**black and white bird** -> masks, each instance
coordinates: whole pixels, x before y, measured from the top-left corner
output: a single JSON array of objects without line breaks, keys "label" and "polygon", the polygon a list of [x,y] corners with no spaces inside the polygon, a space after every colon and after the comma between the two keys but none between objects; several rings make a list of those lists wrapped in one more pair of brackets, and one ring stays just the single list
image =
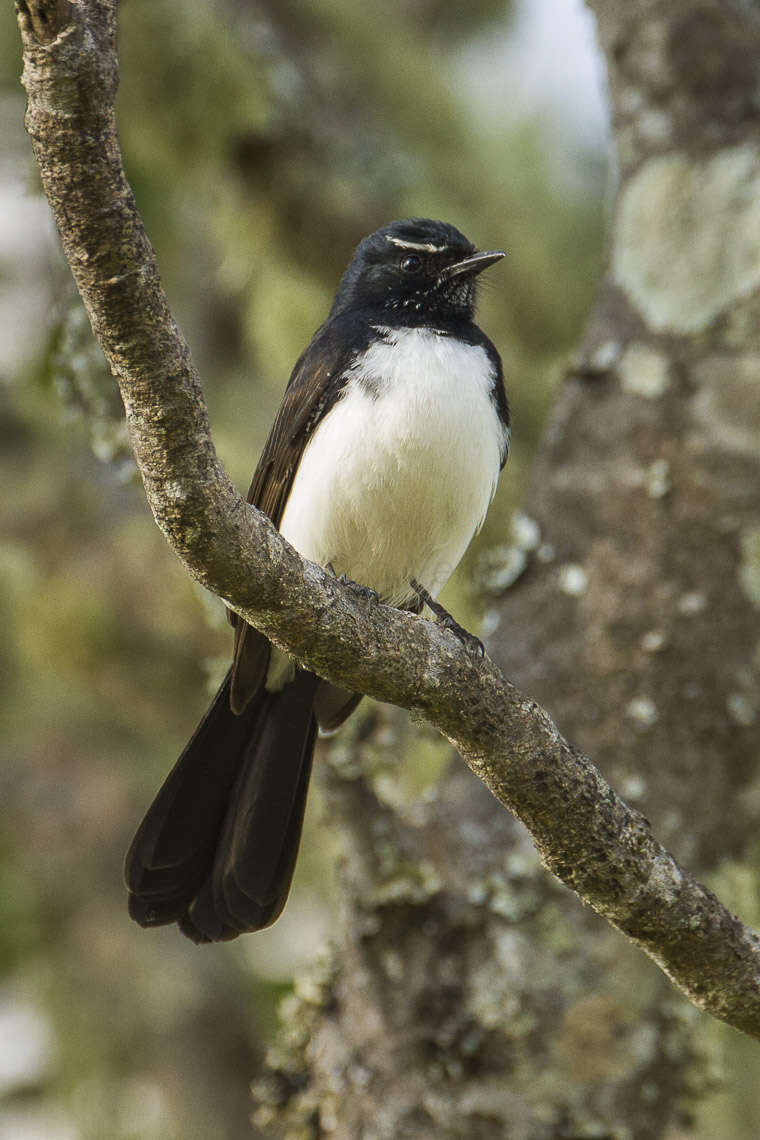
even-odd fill
[{"label": "black and white bird", "polygon": [[[503,256],[502,251],[479,252],[456,228],[440,221],[414,218],[385,225],[361,242],[341,280],[329,315],[296,363],[247,495],[302,555],[378,596],[382,602],[420,613],[425,603],[459,635],[467,636],[435,601],[483,521],[509,450],[509,413],[498,352],[474,322],[476,276]],[[303,671],[256,630],[234,616],[234,661],[215,699],[144,818],[127,855],[125,873],[131,916],[144,927],[176,922],[184,934],[198,942],[224,940],[274,923],[286,901],[297,855],[317,727],[330,732],[343,722],[361,698]]]}]

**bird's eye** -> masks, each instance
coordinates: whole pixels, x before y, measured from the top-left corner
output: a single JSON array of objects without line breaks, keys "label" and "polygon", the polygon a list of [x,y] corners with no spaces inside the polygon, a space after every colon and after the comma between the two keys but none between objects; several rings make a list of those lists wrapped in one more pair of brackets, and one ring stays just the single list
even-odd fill
[{"label": "bird's eye", "polygon": [[423,264],[422,258],[415,254],[408,254],[402,258],[400,265],[401,271],[407,274],[414,275],[418,273],[422,270]]}]

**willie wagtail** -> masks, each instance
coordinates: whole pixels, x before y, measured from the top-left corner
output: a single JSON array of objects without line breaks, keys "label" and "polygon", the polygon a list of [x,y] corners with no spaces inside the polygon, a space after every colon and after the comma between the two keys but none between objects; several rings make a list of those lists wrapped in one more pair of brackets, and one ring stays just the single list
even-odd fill
[{"label": "willie wagtail", "polygon": [[[329,315],[296,364],[253,478],[247,500],[263,511],[301,554],[377,595],[381,601],[420,613],[425,602],[459,634],[468,637],[435,601],[484,519],[509,447],[509,414],[499,354],[474,321],[475,277],[503,256],[501,251],[479,252],[453,225],[414,218],[385,225],[360,243],[341,280]],[[233,614],[234,661],[216,697],[146,814],[127,855],[125,873],[131,916],[144,927],[176,922],[184,934],[198,942],[224,940],[274,923],[286,902],[298,850],[316,731],[337,729],[362,698],[303,671],[256,630]]]}]

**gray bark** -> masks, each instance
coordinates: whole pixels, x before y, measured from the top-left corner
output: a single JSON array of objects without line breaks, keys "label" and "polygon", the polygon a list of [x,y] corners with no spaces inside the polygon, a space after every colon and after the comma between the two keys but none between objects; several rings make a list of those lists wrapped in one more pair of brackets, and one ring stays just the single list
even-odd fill
[{"label": "gray bark", "polygon": [[[578,366],[560,400],[527,507],[544,540],[524,577],[499,607],[506,636],[494,644],[503,661],[624,779],[629,791],[681,842],[677,820],[733,807],[732,822],[752,801],[748,759],[757,688],[758,534],[751,521],[758,483],[758,432],[741,401],[757,391],[757,156],[751,67],[724,69],[712,53],[697,84],[675,62],[688,39],[690,5],[600,5],[600,27],[610,67],[621,165],[609,270]],[[499,800],[527,824],[545,865],[656,960],[696,1004],[760,1036],[759,942],[654,840],[645,817],[625,805],[540,708],[510,685],[490,660],[478,665],[446,633],[384,607],[370,608],[287,547],[262,516],[241,502],[215,457],[197,375],[163,298],[155,262],[121,169],[112,106],[116,77],[114,5],[106,0],[20,4],[30,135],[69,263],[123,396],[135,453],[155,517],[190,572],[301,661],[339,683],[413,709],[445,734]],[[346,1136],[661,1135],[685,1082],[689,1049],[678,1014],[654,987],[599,985],[613,959],[629,953],[541,872],[516,824],[458,771],[412,827],[377,803],[361,780],[336,779],[332,792],[346,826],[349,878],[341,960],[300,1000],[296,1046],[272,1071],[276,1097],[292,1134]],[[694,10],[716,38],[726,25],[737,58],[758,46],[754,15],[741,6],[706,4]],[[727,847],[713,822],[683,854],[709,866],[708,854]]]}]

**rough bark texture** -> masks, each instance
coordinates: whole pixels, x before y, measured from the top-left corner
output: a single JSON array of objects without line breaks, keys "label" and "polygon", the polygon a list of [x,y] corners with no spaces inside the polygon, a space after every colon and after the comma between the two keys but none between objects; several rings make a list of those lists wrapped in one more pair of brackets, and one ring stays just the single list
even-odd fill
[{"label": "rough bark texture", "polygon": [[[710,20],[709,44],[728,36],[738,58],[759,46],[754,15],[738,6],[636,3],[600,5],[600,28],[611,71],[621,163],[610,269],[577,369],[562,394],[527,509],[543,536],[527,571],[500,606],[505,637],[495,645],[510,671],[549,704],[565,726],[593,747],[679,843],[678,812],[711,820],[681,855],[707,862],[730,842],[720,829],[750,810],[749,743],[757,713],[758,531],[750,516],[760,482],[758,428],[746,414],[758,401],[757,127],[751,116],[755,65],[723,69],[718,52],[700,55],[701,82],[684,81],[683,44]],[[492,662],[476,663],[442,631],[383,607],[372,608],[297,556],[235,492],[214,455],[198,380],[163,297],[153,256],[121,169],[112,108],[116,77],[114,5],[106,0],[20,4],[30,135],[73,273],[123,395],[135,452],[156,519],[191,572],[298,658],[337,682],[414,709],[448,736],[478,777],[528,825],[544,864],[653,957],[697,1004],[760,1037],[759,942],[654,841],[646,819],[619,800],[586,759],[565,742],[545,712],[507,683]],[[654,1136],[662,1134],[686,1079],[679,1019],[659,993],[640,1022],[634,1012],[651,994],[597,987],[606,964],[624,953],[620,938],[610,950],[595,920],[549,882],[509,818],[458,773],[412,828],[371,798],[361,779],[335,782],[353,872],[341,960],[308,996],[312,1034],[282,1067],[291,1134],[334,1136]]]},{"label": "rough bark texture", "polygon": [[[660,1136],[679,1117],[675,1107],[687,1093],[697,1059],[689,1039],[690,1007],[670,999],[664,983],[653,1009],[645,1008],[658,984],[638,970],[636,957],[619,939],[603,941],[603,925],[545,873],[524,829],[491,800],[458,762],[454,762],[436,797],[407,817],[392,810],[374,795],[363,773],[374,763],[365,738],[339,750],[338,763],[325,780],[331,821],[342,820],[344,909],[339,939],[283,1007],[284,1026],[278,1046],[269,1053],[267,1075],[254,1084],[255,1123],[291,1140],[321,1137],[376,1140],[459,1140],[609,1138]],[[376,738],[379,749],[389,748],[388,725],[380,725]]]},{"label": "rough bark texture", "polygon": [[[512,678],[538,698],[687,861],[710,873],[747,854],[756,840],[758,723],[760,719],[760,162],[757,112],[760,33],[757,9],[736,3],[592,2],[608,67],[618,179],[610,223],[610,265],[581,347],[555,406],[509,561],[526,564],[519,581],[493,603],[491,652]],[[332,813],[345,822],[347,909],[342,937],[315,990],[298,990],[269,1079],[256,1086],[261,1121],[275,1120],[289,1137],[627,1138],[690,1136],[690,1110],[709,1085],[706,1061],[695,1044],[696,1018],[668,987],[588,911],[583,911],[542,872],[520,827],[504,817],[454,765],[436,800],[405,821],[375,800],[362,777],[329,776]],[[600,868],[608,862],[604,844],[589,852]]]},{"label": "rough bark texture", "polygon": [[741,4],[598,4],[599,31],[608,61],[620,178],[611,229],[611,266],[577,360],[552,418],[528,509],[554,554],[549,562],[535,558],[503,610],[495,654],[509,675],[547,704],[561,726],[645,812],[685,859],[704,868],[744,847],[757,813],[755,795],[758,728],[758,559],[760,468],[760,130],[757,113],[760,18]]}]

